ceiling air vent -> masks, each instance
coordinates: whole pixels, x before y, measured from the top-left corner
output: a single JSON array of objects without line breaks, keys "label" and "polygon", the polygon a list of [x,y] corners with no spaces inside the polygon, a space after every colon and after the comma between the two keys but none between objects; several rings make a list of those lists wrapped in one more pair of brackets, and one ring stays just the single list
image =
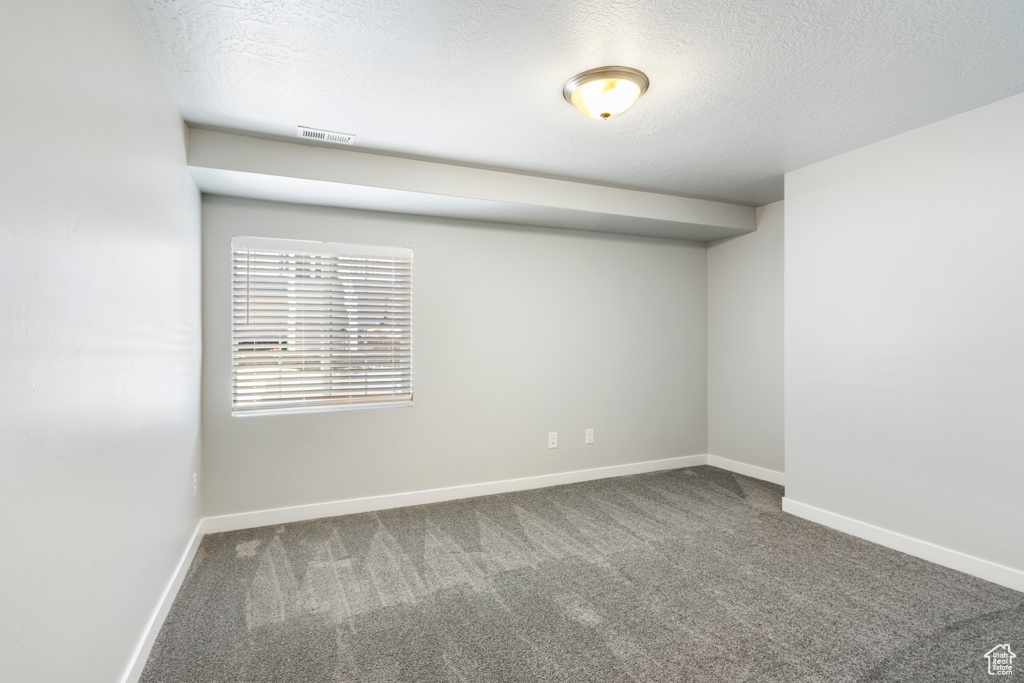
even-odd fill
[{"label": "ceiling air vent", "polygon": [[298,126],[297,137],[305,139],[344,145],[354,145],[355,141],[355,135],[347,134],[302,126]]}]

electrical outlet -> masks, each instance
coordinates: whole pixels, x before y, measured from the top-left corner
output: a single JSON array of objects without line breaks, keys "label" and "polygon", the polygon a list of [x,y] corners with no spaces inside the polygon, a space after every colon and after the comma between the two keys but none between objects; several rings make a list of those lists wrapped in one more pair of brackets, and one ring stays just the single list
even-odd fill
[{"label": "electrical outlet", "polygon": [[548,437],[548,448],[557,448],[557,432],[549,432]]},{"label": "electrical outlet", "polygon": [[193,483],[192,494],[193,498],[197,497],[198,489],[198,473],[194,473],[193,478],[192,485]]},{"label": "electrical outlet", "polygon": [[594,444],[594,428],[588,428],[585,432],[585,444]]}]

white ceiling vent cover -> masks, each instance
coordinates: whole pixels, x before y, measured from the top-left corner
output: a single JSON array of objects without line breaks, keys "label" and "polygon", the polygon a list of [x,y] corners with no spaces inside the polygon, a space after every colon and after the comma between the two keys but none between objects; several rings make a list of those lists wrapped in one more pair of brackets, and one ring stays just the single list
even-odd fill
[{"label": "white ceiling vent cover", "polygon": [[355,145],[355,135],[302,126],[298,126],[297,135],[300,138],[345,145]]}]

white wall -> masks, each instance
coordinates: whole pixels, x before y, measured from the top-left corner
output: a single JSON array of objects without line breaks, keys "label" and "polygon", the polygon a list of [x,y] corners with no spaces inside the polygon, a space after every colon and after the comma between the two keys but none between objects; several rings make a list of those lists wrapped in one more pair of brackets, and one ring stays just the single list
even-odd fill
[{"label": "white wall", "polygon": [[0,396],[0,520],[4,532],[0,573],[0,680],[107,682],[119,680],[196,524],[199,509],[190,492],[192,472],[198,468],[200,328],[199,197],[184,168],[184,128],[127,4],[122,0],[5,2],[0,33]]},{"label": "white wall", "polygon": [[781,201],[757,209],[757,232],[709,243],[708,250],[708,448],[710,454],[778,472],[785,472],[783,408],[783,205]]},{"label": "white wall", "polygon": [[[703,244],[539,229],[487,226],[462,222],[203,196],[204,330],[203,387],[205,514],[214,515],[552,473],[706,452],[706,349],[705,248]],[[239,417],[230,416],[230,238],[235,235],[296,238],[412,247],[415,255],[415,407]],[[545,442],[548,431],[559,431],[559,448],[549,451]],[[584,429],[596,429],[596,444],[584,446]]]},{"label": "white wall", "polygon": [[1019,95],[800,170],[786,175],[785,308],[787,498],[1006,566],[1024,571],[1024,496],[1024,262],[1024,95]]}]

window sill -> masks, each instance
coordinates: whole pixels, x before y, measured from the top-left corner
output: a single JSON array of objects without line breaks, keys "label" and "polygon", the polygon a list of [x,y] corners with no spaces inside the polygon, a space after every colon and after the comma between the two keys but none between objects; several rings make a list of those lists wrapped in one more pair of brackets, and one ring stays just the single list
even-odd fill
[{"label": "window sill", "polygon": [[232,417],[250,417],[267,415],[284,414],[314,413],[386,408],[409,407],[414,405],[413,401],[407,401],[398,403],[390,402],[384,403],[326,405],[313,407],[307,406],[301,406],[259,409],[253,409],[242,411],[232,411]]}]

